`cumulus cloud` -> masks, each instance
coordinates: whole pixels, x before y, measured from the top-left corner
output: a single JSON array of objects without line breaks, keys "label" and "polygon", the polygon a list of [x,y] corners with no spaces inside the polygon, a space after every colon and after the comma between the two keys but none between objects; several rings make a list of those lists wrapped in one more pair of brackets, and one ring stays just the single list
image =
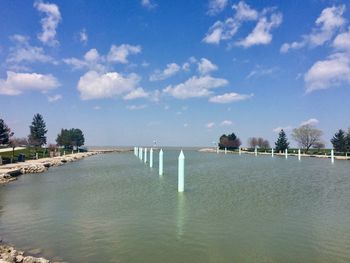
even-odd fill
[{"label": "cumulus cloud", "polygon": [[209,60],[205,58],[201,58],[201,59],[198,63],[198,71],[201,75],[205,75],[209,73],[218,69],[217,65],[214,64]]},{"label": "cumulus cloud", "polygon": [[284,43],[280,48],[281,53],[286,53],[292,49],[299,49],[306,46],[313,47],[319,46],[330,40],[336,33],[345,23],[346,21],[343,15],[345,11],[345,5],[339,5],[341,6],[336,6],[325,8],[315,22],[315,26],[310,34],[303,35],[301,41],[297,41],[290,43]]},{"label": "cumulus cloud", "polygon": [[215,123],[214,122],[210,122],[205,125],[206,127],[206,128],[210,129],[214,127],[215,125]]},{"label": "cumulus cloud", "polygon": [[210,0],[209,3],[207,14],[210,15],[215,15],[223,11],[226,7],[228,3],[228,0]]},{"label": "cumulus cloud", "polygon": [[252,95],[254,94],[247,95],[249,94],[240,94],[232,92],[231,93],[227,93],[220,95],[214,96],[209,99],[209,102],[222,104],[229,103],[246,100],[254,96]]},{"label": "cumulus cloud", "polygon": [[141,0],[141,5],[146,8],[149,9],[153,9],[157,7],[157,4],[151,0]]},{"label": "cumulus cloud", "polygon": [[15,43],[15,46],[10,48],[9,54],[5,62],[11,66],[15,65],[16,66],[23,63],[25,64],[38,62],[43,63],[51,62],[54,63],[54,59],[50,56],[46,55],[44,49],[40,47],[32,46],[29,43],[29,39],[27,36],[19,35],[14,35],[9,38]]},{"label": "cumulus cloud", "polygon": [[59,94],[55,94],[57,95],[49,96],[47,98],[49,102],[54,102],[62,99],[63,98],[62,95]]},{"label": "cumulus cloud", "polygon": [[169,63],[164,70],[157,70],[150,76],[149,80],[151,81],[155,81],[164,80],[170,77],[175,75],[176,73],[180,71],[181,67],[178,64],[174,63]]},{"label": "cumulus cloud", "polygon": [[125,107],[129,110],[141,110],[146,108],[148,106],[144,104],[140,105],[129,105]]},{"label": "cumulus cloud", "polygon": [[229,120],[225,120],[221,122],[220,125],[221,126],[230,126],[234,123],[233,122]]},{"label": "cumulus cloud", "polygon": [[104,71],[108,68],[106,64],[105,58],[99,54],[97,50],[93,48],[86,52],[83,58],[84,59],[73,58],[69,58],[63,59],[63,62],[69,65],[74,69],[72,70],[83,69],[87,69],[99,71]]},{"label": "cumulus cloud", "polygon": [[343,51],[350,52],[350,27],[347,32],[344,32],[336,36],[333,42],[333,47],[337,50]]},{"label": "cumulus cloud", "polygon": [[88,35],[85,28],[83,28],[79,33],[79,39],[81,43],[86,44],[87,44],[88,40]]},{"label": "cumulus cloud", "polygon": [[137,54],[141,52],[141,46],[137,45],[136,46],[127,44],[121,44],[120,46],[112,45],[110,50],[107,56],[107,60],[111,62],[115,62],[124,64],[128,63],[128,59],[127,61],[128,56],[133,54]]},{"label": "cumulus cloud", "polygon": [[123,97],[124,100],[130,100],[142,98],[146,98],[150,95],[142,88],[138,88],[130,92]]},{"label": "cumulus cloud", "polygon": [[80,78],[78,84],[78,91],[79,89],[81,99],[86,100],[108,98],[116,97],[124,95],[129,93],[133,91],[138,88],[138,84],[140,80],[139,76],[133,73],[125,76],[117,72],[113,72],[101,73],[94,71],[89,71]]},{"label": "cumulus cloud", "polygon": [[55,4],[49,3],[45,3],[41,1],[37,1],[34,3],[34,7],[40,12],[44,14],[44,17],[41,19],[42,31],[38,36],[38,39],[43,43],[50,46],[54,46],[58,44],[59,43],[56,39],[56,29],[58,25],[61,20],[61,15],[59,9],[59,7]]},{"label": "cumulus cloud", "polygon": [[314,118],[311,118],[311,119],[304,121],[300,123],[300,126],[307,125],[317,125],[319,122],[320,121]]},{"label": "cumulus cloud", "polygon": [[216,78],[209,76],[202,76],[198,77],[194,76],[189,79],[183,83],[174,86],[170,85],[163,90],[163,92],[168,94],[176,98],[183,99],[193,98],[200,97],[204,97],[208,96],[212,94],[211,90],[217,88],[226,86],[229,82],[225,79],[220,78]]},{"label": "cumulus cloud", "polygon": [[264,45],[268,44],[272,41],[272,37],[271,30],[278,27],[282,22],[282,15],[281,13],[277,13],[275,14],[271,14],[270,19],[266,17],[261,17],[252,32],[245,38],[244,39],[237,42],[236,45],[245,47],[246,48],[250,47],[254,45]]},{"label": "cumulus cloud", "polygon": [[344,53],[336,53],[331,55],[327,59],[318,61],[314,63],[304,76],[304,80],[306,85],[306,92],[313,92],[311,91],[326,89],[342,85],[343,84],[350,85],[350,58],[348,54]]},{"label": "cumulus cloud", "polygon": [[38,91],[45,92],[56,88],[61,85],[56,78],[50,74],[46,75],[35,73],[16,73],[11,71],[7,71],[7,79],[0,79],[0,94],[7,95],[18,95],[26,91]]},{"label": "cumulus cloud", "polygon": [[243,1],[241,1],[236,5],[231,6],[235,11],[234,15],[228,18],[224,21],[216,21],[209,29],[206,35],[203,39],[203,42],[210,44],[218,44],[222,41],[232,39],[244,22],[249,21],[258,21],[254,29],[246,38],[239,41],[234,44],[237,46],[249,47],[254,45],[269,44],[273,38],[271,33],[272,29],[277,27],[281,24],[282,20],[282,13],[276,12],[274,8],[266,8],[259,12],[251,7]]}]

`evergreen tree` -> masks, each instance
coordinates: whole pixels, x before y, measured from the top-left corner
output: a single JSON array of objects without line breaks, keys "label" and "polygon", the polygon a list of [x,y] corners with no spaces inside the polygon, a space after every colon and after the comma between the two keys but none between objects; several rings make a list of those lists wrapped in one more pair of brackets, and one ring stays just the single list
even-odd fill
[{"label": "evergreen tree", "polygon": [[287,139],[287,137],[283,129],[279,132],[279,136],[276,142],[275,143],[275,149],[277,152],[282,151],[284,151],[289,148],[289,143]]},{"label": "evergreen tree", "polygon": [[338,132],[336,132],[331,140],[331,142],[335,151],[342,152],[346,152],[347,150],[347,137],[345,133],[341,128]]},{"label": "evergreen tree", "polygon": [[11,131],[11,130],[5,123],[3,119],[0,119],[0,145],[8,145],[10,142],[10,137],[12,137],[14,133],[12,132]]},{"label": "evergreen tree", "polygon": [[349,127],[346,137],[346,142],[347,152],[350,152],[350,129]]},{"label": "evergreen tree", "polygon": [[61,133],[57,135],[57,137],[56,141],[58,145],[63,146],[67,149],[72,149],[74,146],[79,147],[83,145],[84,145],[84,141],[85,141],[83,133],[80,129],[76,129],[72,128],[74,129],[61,129]]},{"label": "evergreen tree", "polygon": [[233,133],[228,135],[224,134],[222,135],[219,140],[219,148],[222,149],[226,148],[229,150],[231,150],[238,149],[241,144],[241,142],[239,138]]},{"label": "evergreen tree", "polygon": [[47,131],[46,129],[46,125],[41,114],[37,114],[35,115],[34,115],[32,123],[30,126],[30,130],[29,141],[30,145],[32,145],[36,147],[41,146],[46,144],[47,140],[46,135]]}]

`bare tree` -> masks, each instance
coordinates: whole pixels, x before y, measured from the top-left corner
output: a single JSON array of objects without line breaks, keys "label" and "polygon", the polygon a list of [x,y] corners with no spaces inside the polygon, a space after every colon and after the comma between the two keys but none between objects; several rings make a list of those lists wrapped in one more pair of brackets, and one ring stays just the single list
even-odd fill
[{"label": "bare tree", "polygon": [[261,148],[266,149],[270,148],[270,144],[268,140],[264,140],[262,143],[262,144]]},{"label": "bare tree", "polygon": [[321,137],[323,133],[322,131],[308,124],[302,126],[298,128],[293,129],[292,136],[293,138],[298,144],[301,148],[305,149],[306,153],[312,146],[316,145],[321,142]]},{"label": "bare tree", "polygon": [[252,137],[248,139],[248,145],[251,147],[249,148],[254,148],[258,146],[258,139],[256,137]]}]

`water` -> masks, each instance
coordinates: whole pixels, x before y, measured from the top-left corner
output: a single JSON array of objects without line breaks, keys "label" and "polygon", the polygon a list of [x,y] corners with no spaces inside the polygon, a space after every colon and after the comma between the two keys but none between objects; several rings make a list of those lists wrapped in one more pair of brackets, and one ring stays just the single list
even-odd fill
[{"label": "water", "polygon": [[300,162],[294,156],[286,160],[282,157],[212,154],[186,151],[185,184],[185,193],[177,194],[177,158],[180,151],[164,151],[164,176],[158,176],[158,153],[154,155],[154,169],[140,162],[132,153],[97,155],[81,161],[50,169],[47,173],[21,176],[18,181],[0,188],[0,234],[5,240],[14,244],[19,248],[28,250],[40,248],[43,256],[73,262],[281,262],[350,262],[350,162],[338,161],[333,165],[327,159],[305,158]]}]

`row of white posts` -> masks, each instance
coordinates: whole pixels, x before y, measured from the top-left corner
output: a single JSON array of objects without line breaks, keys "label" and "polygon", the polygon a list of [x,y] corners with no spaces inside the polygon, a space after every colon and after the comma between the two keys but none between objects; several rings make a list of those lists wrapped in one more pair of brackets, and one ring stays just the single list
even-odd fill
[{"label": "row of white posts", "polygon": [[[184,170],[185,162],[185,158],[182,149],[178,158],[178,192],[184,192],[184,180],[185,168]],[[137,157],[146,164],[147,162],[147,148],[138,147],[134,147],[134,155]],[[163,174],[163,152],[162,148],[159,152],[159,175],[162,176]],[[149,167],[152,168],[153,166],[153,148],[151,148],[149,152],[150,152],[149,161]]]},{"label": "row of white posts", "polygon": [[[331,162],[334,163],[334,151],[332,148],[331,153]],[[298,160],[301,160],[301,151],[302,150],[298,149]],[[288,149],[286,149],[284,153],[286,160],[288,157]],[[274,157],[274,148],[271,148],[271,156]],[[254,155],[257,156],[258,154],[257,148],[255,148],[254,151]],[[216,148],[216,152],[218,155],[219,151],[219,147]],[[225,148],[224,151],[225,154],[227,154],[227,148]],[[239,155],[241,155],[242,151],[241,153],[241,148],[239,148]]]},{"label": "row of white posts", "polygon": [[[334,151],[332,148],[331,153],[331,162],[334,163]],[[298,149],[298,160],[301,160],[301,151],[302,150]],[[286,160],[288,157],[288,149],[286,149],[284,153]],[[274,148],[271,148],[271,156],[274,157]],[[258,155],[257,148],[255,148],[254,153],[255,157],[256,156]],[[239,153],[241,156],[241,150],[239,147]],[[226,152],[226,147],[225,149],[225,154]]]}]

